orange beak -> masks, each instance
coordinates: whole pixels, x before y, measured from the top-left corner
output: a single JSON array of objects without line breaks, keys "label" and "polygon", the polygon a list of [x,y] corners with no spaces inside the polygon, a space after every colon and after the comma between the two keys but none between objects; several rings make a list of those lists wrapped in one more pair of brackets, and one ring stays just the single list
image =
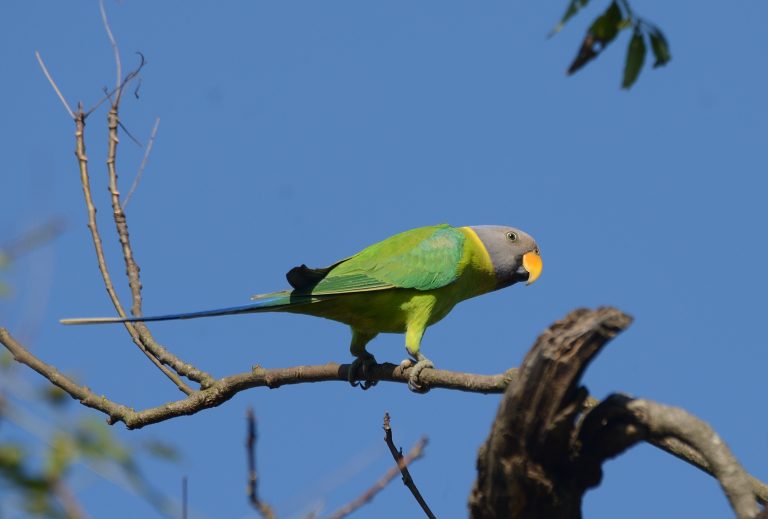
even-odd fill
[{"label": "orange beak", "polygon": [[541,257],[538,251],[531,251],[523,255],[523,266],[529,274],[529,277],[527,283],[529,285],[536,281],[542,272],[543,266]]}]

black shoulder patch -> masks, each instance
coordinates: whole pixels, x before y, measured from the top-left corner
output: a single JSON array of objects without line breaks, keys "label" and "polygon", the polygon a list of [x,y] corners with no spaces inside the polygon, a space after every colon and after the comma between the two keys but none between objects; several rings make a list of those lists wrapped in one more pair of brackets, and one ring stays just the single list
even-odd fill
[{"label": "black shoulder patch", "polygon": [[324,278],[338,263],[325,268],[310,268],[303,264],[293,268],[287,272],[286,277],[290,285],[296,290],[307,290],[312,288]]}]

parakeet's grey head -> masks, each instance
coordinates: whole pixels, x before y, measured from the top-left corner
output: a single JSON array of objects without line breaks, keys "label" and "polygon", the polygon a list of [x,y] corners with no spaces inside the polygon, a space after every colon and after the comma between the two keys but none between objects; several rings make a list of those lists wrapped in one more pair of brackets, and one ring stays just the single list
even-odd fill
[{"label": "parakeet's grey head", "polygon": [[497,288],[502,288],[521,281],[525,281],[529,284],[533,283],[539,276],[542,270],[542,263],[538,246],[533,238],[523,231],[510,227],[490,225],[471,226],[487,250],[494,268],[498,284]]}]

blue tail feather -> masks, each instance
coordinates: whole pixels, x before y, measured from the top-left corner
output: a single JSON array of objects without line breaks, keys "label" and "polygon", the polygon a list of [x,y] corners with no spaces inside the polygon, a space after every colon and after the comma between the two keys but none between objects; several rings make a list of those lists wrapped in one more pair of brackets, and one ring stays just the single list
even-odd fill
[{"label": "blue tail feather", "polygon": [[60,323],[68,325],[95,324],[120,323],[145,322],[190,319],[215,316],[232,315],[265,311],[276,310],[281,307],[312,302],[315,298],[297,297],[292,297],[290,292],[279,292],[260,296],[254,302],[245,305],[185,313],[181,313],[161,315],[132,317],[76,318],[61,319]]}]

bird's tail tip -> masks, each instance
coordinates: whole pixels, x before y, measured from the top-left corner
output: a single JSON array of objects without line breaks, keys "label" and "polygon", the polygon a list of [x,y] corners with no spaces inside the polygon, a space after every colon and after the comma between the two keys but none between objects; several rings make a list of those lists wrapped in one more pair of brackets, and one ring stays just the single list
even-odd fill
[{"label": "bird's tail tip", "polygon": [[114,323],[118,323],[124,321],[120,318],[105,317],[103,318],[64,318],[59,320],[59,323],[63,325],[75,325],[93,324]]}]

